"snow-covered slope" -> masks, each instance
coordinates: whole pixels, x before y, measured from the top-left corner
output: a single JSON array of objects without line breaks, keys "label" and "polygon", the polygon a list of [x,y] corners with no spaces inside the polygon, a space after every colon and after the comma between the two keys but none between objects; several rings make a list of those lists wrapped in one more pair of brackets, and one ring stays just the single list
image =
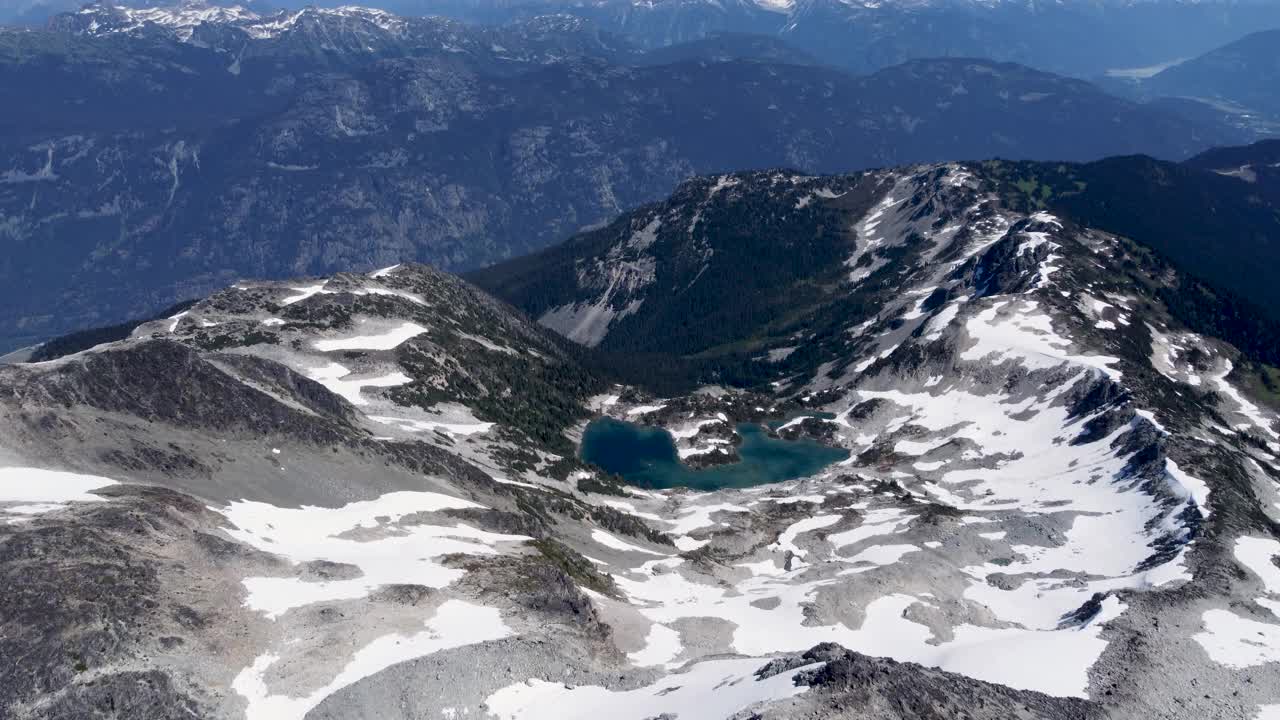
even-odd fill
[{"label": "snow-covered slope", "polygon": [[[115,6],[87,5],[76,14],[89,17],[83,31],[89,35],[97,35],[136,31],[152,24],[172,30],[184,39],[189,39],[193,28],[203,23],[240,23],[251,24],[261,19],[258,14],[240,6],[223,6],[191,3],[185,5],[135,8]],[[108,22],[103,22],[99,16],[106,16]]]},{"label": "snow-covered slope", "polygon": [[[558,293],[596,312],[584,344],[660,316],[681,292],[697,299],[759,244],[822,260],[821,273],[799,263],[774,270],[823,287],[782,311],[739,319],[733,344],[764,378],[749,390],[714,387],[659,397],[608,379],[607,357],[573,347],[462,281],[416,266],[284,283],[242,282],[173,317],[138,326],[131,338],[45,362],[0,368],[0,571],[30,578],[4,610],[0,657],[24,649],[24,671],[0,676],[1,700],[15,718],[129,698],[146,718],[179,706],[203,717],[791,718],[1012,717],[1250,717],[1280,699],[1277,657],[1280,447],[1277,416],[1248,385],[1247,359],[1225,342],[1190,331],[1154,292],[1180,278],[1140,246],[1001,195],[996,165],[935,165],[825,178],[754,172],[691,182],[671,201],[620,220],[617,241],[578,246],[572,286],[538,275],[556,308]],[[847,448],[850,458],[797,481],[709,492],[633,489],[576,460],[574,445],[588,419],[603,414],[670,429],[686,459],[736,443],[737,423],[773,423],[777,434]],[[756,231],[743,238],[728,223],[737,216]]]}]

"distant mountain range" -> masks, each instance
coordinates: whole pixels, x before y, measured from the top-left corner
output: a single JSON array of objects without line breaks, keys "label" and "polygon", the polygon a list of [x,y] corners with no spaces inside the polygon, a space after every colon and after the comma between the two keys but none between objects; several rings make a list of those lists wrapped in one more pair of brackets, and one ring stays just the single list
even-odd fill
[{"label": "distant mountain range", "polygon": [[1133,152],[1174,159],[1245,138],[1246,132],[1111,97],[1089,84],[1009,64],[963,59],[913,61],[860,78],[829,67],[801,66],[774,41],[731,36],[648,53],[582,20],[557,15],[494,28],[352,8],[267,14],[225,10],[134,11],[95,6],[54,20],[50,29],[0,31],[0,105],[24,110],[0,116],[0,232],[9,250],[0,265],[0,301],[11,310],[0,323],[0,347],[17,347],[69,329],[136,317],[245,277],[282,277],[419,260],[449,269],[468,269],[533,251],[665,194],[690,175],[757,167],[789,167],[819,173],[957,158],[1084,160]]},{"label": "distant mountain range", "polygon": [[[586,19],[647,49],[679,44],[722,32],[772,35],[827,63],[863,74],[919,57],[979,57],[1014,62],[1073,76],[1092,77],[1112,69],[1141,68],[1197,56],[1258,29],[1280,28],[1280,5],[1266,0],[1066,0],[1052,3],[1030,0],[632,0],[384,0],[376,7],[405,15],[439,15],[472,22],[499,24],[546,14],[566,14]],[[3,0],[11,4],[6,17],[39,25],[51,16],[78,6],[62,0]]]},{"label": "distant mountain range", "polygon": [[1143,100],[1168,98],[1180,104],[1180,108],[1168,101],[1165,105],[1188,115],[1196,114],[1202,117],[1220,117],[1240,126],[1252,129],[1262,135],[1280,135],[1280,28],[1253,33],[1203,55],[1176,64],[1148,76],[1113,78],[1104,84],[1108,89]]}]

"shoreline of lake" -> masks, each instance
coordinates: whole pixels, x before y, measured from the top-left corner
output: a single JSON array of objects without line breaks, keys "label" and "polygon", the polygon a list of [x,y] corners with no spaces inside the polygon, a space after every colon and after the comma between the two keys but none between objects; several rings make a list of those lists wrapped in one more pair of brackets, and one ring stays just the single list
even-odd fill
[{"label": "shoreline of lake", "polygon": [[583,433],[579,453],[582,459],[622,478],[629,484],[649,489],[663,489],[681,487],[709,491],[725,488],[741,488],[781,482],[814,475],[830,465],[849,458],[849,451],[806,440],[792,441],[771,436],[764,426],[751,423],[739,423],[735,428],[742,441],[737,447],[740,461],[696,470],[680,460],[674,437],[666,430],[602,416],[589,423]]}]

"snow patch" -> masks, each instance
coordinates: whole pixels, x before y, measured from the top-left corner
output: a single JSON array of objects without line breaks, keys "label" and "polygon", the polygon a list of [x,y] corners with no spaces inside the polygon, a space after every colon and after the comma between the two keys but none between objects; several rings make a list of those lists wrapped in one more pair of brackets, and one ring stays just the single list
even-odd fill
[{"label": "snow patch", "polygon": [[501,720],[596,720],[603,717],[612,720],[645,720],[661,716],[685,719],[720,720],[758,704],[794,696],[806,691],[806,687],[795,685],[791,678],[797,673],[816,666],[808,666],[760,680],[753,675],[767,662],[766,658],[712,660],[696,664],[684,672],[665,676],[651,685],[628,691],[613,691],[597,686],[570,687],[562,683],[533,679],[503,688],[487,698],[485,704],[490,712]]},{"label": "snow patch", "polygon": [[248,577],[243,582],[248,592],[245,605],[274,619],[294,608],[314,603],[365,597],[375,588],[391,584],[416,584],[435,588],[446,587],[465,573],[437,561],[447,554],[495,555],[506,545],[528,541],[526,536],[491,533],[452,520],[452,525],[404,524],[398,522],[409,515],[453,509],[484,508],[477,503],[435,492],[405,491],[385,494],[374,500],[353,502],[338,508],[313,507],[285,508],[254,501],[236,501],[220,511],[234,527],[225,530],[231,538],[298,563],[322,560],[358,566],[362,575],[352,579],[312,582],[293,577]]},{"label": "snow patch", "polygon": [[404,322],[380,333],[339,338],[325,339],[315,341],[314,346],[318,351],[325,352],[352,350],[366,350],[371,351],[390,350],[394,349],[406,341],[420,334],[425,333],[427,329],[413,322]]},{"label": "snow patch", "polygon": [[597,529],[593,529],[591,536],[592,540],[599,544],[612,549],[624,552],[634,552],[658,556],[666,556],[666,553],[659,552],[626,542],[607,532]]},{"label": "snow patch", "polygon": [[117,484],[115,480],[93,475],[28,467],[0,467],[0,513],[23,515],[41,514],[62,508],[72,502],[100,502],[105,499],[91,491]]},{"label": "snow patch", "polygon": [[272,693],[266,682],[267,672],[281,660],[280,654],[270,652],[259,656],[233,680],[232,688],[247,701],[245,720],[300,720],[327,697],[339,690],[396,664],[448,649],[501,639],[512,634],[497,609],[451,599],[442,604],[426,623],[423,631],[409,635],[391,634],[380,637],[356,651],[342,671],[325,685],[301,697]]},{"label": "snow patch", "polygon": [[342,397],[352,404],[358,406],[368,405],[369,401],[362,396],[362,389],[366,387],[382,388],[399,386],[412,382],[412,378],[399,371],[393,372],[378,376],[363,378],[353,378],[351,372],[344,366],[335,362],[331,362],[321,367],[302,370],[309,378],[318,382],[334,393]]}]

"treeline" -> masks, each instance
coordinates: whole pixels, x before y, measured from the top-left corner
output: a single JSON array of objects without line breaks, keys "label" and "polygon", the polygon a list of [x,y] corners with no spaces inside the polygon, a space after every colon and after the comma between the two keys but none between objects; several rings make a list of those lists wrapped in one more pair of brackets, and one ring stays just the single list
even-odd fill
[{"label": "treeline", "polygon": [[[985,165],[1010,204],[1025,209],[1044,207],[1079,224],[1125,237],[1150,250],[1157,275],[1161,268],[1176,270],[1182,281],[1154,288],[1158,298],[1175,318],[1195,332],[1229,341],[1253,361],[1280,367],[1280,239],[1280,208],[1273,193],[1240,180],[1188,165],[1165,162],[1142,156],[1110,158],[1090,164],[1009,163],[993,162]],[[1244,164],[1251,152],[1259,152],[1259,163],[1270,158],[1275,148],[1263,144],[1233,149],[1229,157]]]},{"label": "treeline", "polygon": [[100,344],[127,339],[137,327],[148,322],[171,317],[188,309],[199,301],[194,299],[181,302],[162,311],[153,316],[109,326],[82,330],[52,339],[40,345],[32,354],[29,362],[41,362],[55,359],[86,350]]}]

